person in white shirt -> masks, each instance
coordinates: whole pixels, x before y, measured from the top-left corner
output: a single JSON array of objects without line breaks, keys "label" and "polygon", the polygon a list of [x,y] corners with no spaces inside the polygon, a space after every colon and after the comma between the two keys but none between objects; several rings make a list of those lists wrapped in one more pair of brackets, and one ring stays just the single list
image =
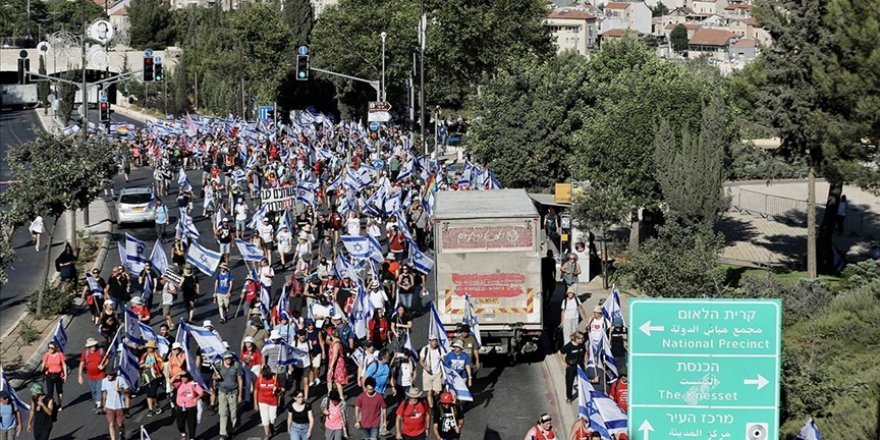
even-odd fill
[{"label": "person in white shirt", "polygon": [[268,218],[264,218],[261,224],[257,226],[257,231],[262,241],[263,245],[264,257],[271,266],[272,260],[272,251],[274,248],[274,229],[270,223]]},{"label": "person in white shirt", "polygon": [[161,281],[163,285],[161,300],[163,315],[166,323],[170,330],[174,328],[171,309],[175,298],[178,292],[176,284],[168,279],[167,277],[162,277]]},{"label": "person in white shirt", "polygon": [[376,218],[370,217],[367,220],[367,234],[372,237],[379,240],[381,236],[381,227],[380,220]]},{"label": "person in white shirt", "polygon": [[589,341],[591,350],[605,338],[607,338],[611,327],[609,320],[603,316],[602,307],[597,305],[593,310],[593,316],[589,321],[587,327],[589,334]]},{"label": "person in white shirt", "polygon": [[360,236],[361,232],[360,218],[359,218],[357,212],[351,211],[346,221],[346,229],[349,235]]},{"label": "person in white shirt", "polygon": [[276,236],[278,252],[281,261],[282,269],[286,264],[287,256],[291,251],[293,247],[293,238],[292,234],[286,226],[281,226]]},{"label": "person in white shirt", "polygon": [[269,260],[264,258],[261,263],[261,267],[259,269],[259,276],[261,284],[267,288],[271,294],[272,279],[275,275],[274,269],[273,269]]},{"label": "person in white shirt", "polygon": [[370,282],[369,287],[369,300],[371,305],[373,309],[380,309],[385,310],[388,299],[386,292],[382,289],[379,281],[374,279]]},{"label": "person in white shirt", "polygon": [[422,379],[423,390],[427,393],[429,403],[432,407],[434,396],[439,394],[442,390],[443,378],[441,367],[443,355],[439,347],[439,341],[437,335],[429,335],[429,345],[424,346],[420,351],[419,356],[419,363],[423,370]]},{"label": "person in white shirt", "polygon": [[578,299],[573,290],[568,290],[565,297],[562,302],[561,307],[561,311],[560,324],[563,329],[563,335],[564,341],[569,341],[573,333],[577,331],[579,320],[584,315],[580,300]]},{"label": "person in white shirt", "polygon": [[248,216],[248,207],[244,201],[241,197],[236,203],[234,207],[234,212],[235,228],[236,236],[243,238],[245,233],[246,227],[246,223]]},{"label": "person in white shirt", "polygon": [[125,378],[118,376],[115,368],[107,368],[106,375],[101,384],[103,407],[106,415],[111,440],[125,439],[125,429],[124,425],[125,417],[124,413],[128,405],[130,392],[130,388]]},{"label": "person in white shirt", "polygon": [[41,236],[44,232],[44,220],[40,215],[36,215],[32,221],[29,227],[35,246],[35,251],[39,253],[40,247]]}]

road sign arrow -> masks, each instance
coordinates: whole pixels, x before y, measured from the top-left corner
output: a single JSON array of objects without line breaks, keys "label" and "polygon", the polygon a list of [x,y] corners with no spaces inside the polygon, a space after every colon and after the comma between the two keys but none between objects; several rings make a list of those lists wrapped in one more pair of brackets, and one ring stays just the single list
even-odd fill
[{"label": "road sign arrow", "polygon": [[649,440],[649,432],[655,431],[654,430],[654,429],[650,422],[646,419],[645,419],[638,429],[640,431],[643,433],[643,440]]},{"label": "road sign arrow", "polygon": [[651,336],[651,332],[658,331],[656,332],[661,332],[665,330],[665,326],[653,326],[651,325],[651,321],[649,320],[639,327],[640,330],[648,336]]},{"label": "road sign arrow", "polygon": [[761,375],[757,374],[757,379],[744,379],[744,385],[757,385],[757,391],[769,384],[769,381]]}]

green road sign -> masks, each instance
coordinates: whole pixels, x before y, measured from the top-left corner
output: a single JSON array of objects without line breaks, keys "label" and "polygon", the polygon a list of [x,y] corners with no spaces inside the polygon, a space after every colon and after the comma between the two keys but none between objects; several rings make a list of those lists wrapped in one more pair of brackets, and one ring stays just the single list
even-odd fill
[{"label": "green road sign", "polygon": [[636,440],[665,440],[669,439],[696,440],[778,440],[780,385],[781,300],[633,299],[629,303],[629,419],[630,438]]}]

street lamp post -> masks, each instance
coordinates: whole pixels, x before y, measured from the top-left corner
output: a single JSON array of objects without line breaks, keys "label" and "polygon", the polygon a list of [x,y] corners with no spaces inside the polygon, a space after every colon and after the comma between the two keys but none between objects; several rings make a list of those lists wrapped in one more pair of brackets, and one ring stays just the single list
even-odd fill
[{"label": "street lamp post", "polygon": [[381,83],[381,97],[383,102],[387,101],[386,88],[386,70],[385,63],[386,65],[385,50],[385,44],[387,36],[387,33],[383,31],[380,35],[382,43],[382,54],[381,52],[382,60]]}]

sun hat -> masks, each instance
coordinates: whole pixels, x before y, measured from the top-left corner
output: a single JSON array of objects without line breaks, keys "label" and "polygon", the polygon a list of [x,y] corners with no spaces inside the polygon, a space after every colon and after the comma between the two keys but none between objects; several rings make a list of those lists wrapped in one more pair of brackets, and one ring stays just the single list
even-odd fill
[{"label": "sun hat", "polygon": [[254,344],[255,342],[254,338],[250,336],[248,336],[244,338],[243,342],[246,343],[250,343]]},{"label": "sun hat", "polygon": [[42,385],[38,383],[35,383],[31,385],[30,390],[33,395],[39,395],[46,394]]},{"label": "sun hat", "polygon": [[231,359],[235,357],[231,351],[226,351],[223,355],[223,359]]},{"label": "sun hat", "polygon": [[597,305],[593,309],[593,313],[602,313],[602,307]]},{"label": "sun hat", "polygon": [[157,348],[157,344],[156,341],[150,340],[151,341],[147,341],[145,345],[145,348]]},{"label": "sun hat", "polygon": [[181,349],[182,351],[182,345],[180,343],[176,342],[174,342],[171,347],[172,351],[174,349]]},{"label": "sun hat", "polygon": [[86,348],[99,345],[96,339],[90,337],[86,340],[85,345]]},{"label": "sun hat", "polygon": [[203,327],[209,328],[213,328],[213,325],[211,321],[209,320],[204,320],[203,323]]},{"label": "sun hat", "polygon": [[411,398],[418,399],[423,397],[423,393],[419,388],[415,387],[411,387],[406,393],[407,397]]},{"label": "sun hat", "polygon": [[135,296],[131,298],[131,303],[135,305],[141,305],[143,304],[143,300],[139,296]]},{"label": "sun hat", "polygon": [[464,345],[462,341],[460,340],[456,340],[452,345],[453,348],[464,348]]}]

